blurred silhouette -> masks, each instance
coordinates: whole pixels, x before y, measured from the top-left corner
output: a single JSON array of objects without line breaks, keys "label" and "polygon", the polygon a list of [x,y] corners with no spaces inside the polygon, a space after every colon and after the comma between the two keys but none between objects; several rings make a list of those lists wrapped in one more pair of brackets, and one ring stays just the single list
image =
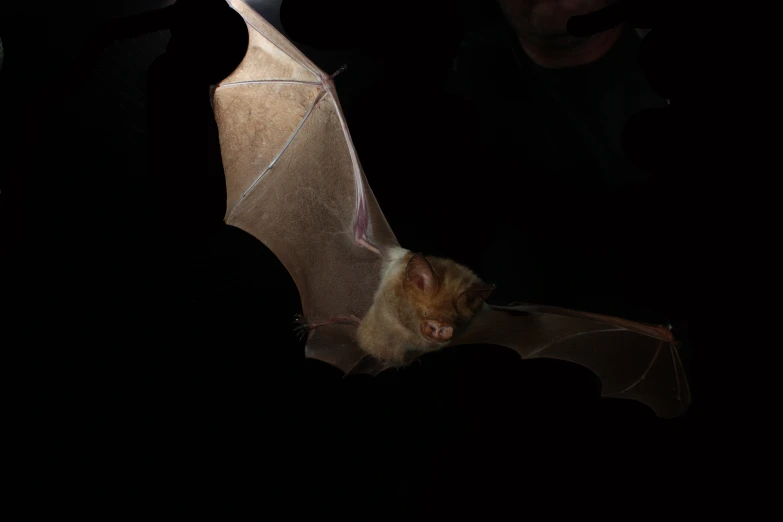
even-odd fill
[{"label": "blurred silhouette", "polygon": [[619,190],[642,186],[649,181],[650,173],[638,168],[626,159],[621,146],[622,129],[629,117],[647,108],[665,107],[668,102],[649,87],[638,63],[641,39],[632,26],[618,25],[595,35],[576,37],[568,33],[566,26],[569,17],[607,5],[609,1],[575,0],[564,2],[550,2],[539,0],[498,0],[503,14],[472,30],[464,40],[455,62],[451,84],[458,96],[466,99],[479,120],[483,160],[487,155],[509,174],[534,184],[545,194],[573,190]]},{"label": "blurred silhouette", "polygon": [[526,291],[526,299],[565,303],[574,307],[586,307],[657,322],[670,320],[683,311],[677,309],[677,266],[657,253],[649,240],[665,231],[671,237],[679,224],[661,205],[678,188],[671,184],[671,175],[630,161],[622,146],[625,123],[642,111],[667,107],[667,100],[651,89],[638,62],[642,39],[631,25],[621,23],[590,36],[574,36],[566,29],[569,18],[603,8],[612,1],[575,0],[556,2],[537,0],[498,0],[496,13],[473,25],[463,38],[447,88],[462,117],[460,170],[480,174],[482,182],[473,184],[455,204],[466,205],[466,199],[492,202],[491,228],[487,222],[476,226],[475,235],[492,230],[493,238],[483,253],[482,273],[503,271],[505,286]]},{"label": "blurred silhouette", "polygon": [[[38,97],[32,97],[23,114],[24,132],[16,177],[43,189],[28,201],[36,227],[27,231],[30,280],[25,291],[34,311],[29,317],[37,361],[32,389],[40,401],[35,410],[46,425],[47,446],[67,468],[92,470],[94,465],[108,467],[111,475],[128,484],[139,480],[172,493],[195,485],[228,463],[243,462],[276,475],[280,481],[292,480],[301,458],[290,450],[302,432],[296,421],[308,405],[300,400],[303,353],[291,330],[292,311],[298,305],[295,288],[284,268],[271,253],[251,237],[222,224],[225,190],[219,146],[209,101],[209,86],[226,76],[241,60],[247,47],[247,31],[241,18],[222,1],[184,1],[166,8],[111,20],[94,28],[84,45],[74,49],[64,74],[54,75]],[[99,93],[68,114],[67,99],[116,71],[97,71],[97,62],[117,40],[170,29],[169,45],[147,70],[146,104],[151,172],[127,172],[122,164],[130,154],[147,152],[123,148],[124,143],[91,142],[87,133],[106,100]],[[259,480],[238,472],[234,479],[219,472],[221,483],[210,483],[211,491],[260,487]],[[113,133],[124,121],[104,122],[103,133]],[[179,478],[159,480],[169,465]],[[116,79],[113,89],[128,88]]]},{"label": "blurred silhouette", "polygon": [[171,37],[166,52],[154,61],[147,74],[147,108],[151,150],[151,163],[155,176],[161,183],[159,192],[162,223],[167,232],[184,246],[190,243],[197,244],[221,226],[225,208],[225,186],[216,127],[209,102],[209,87],[228,75],[240,62],[247,48],[247,32],[241,18],[223,1],[212,0],[201,2],[176,2],[171,9]]}]

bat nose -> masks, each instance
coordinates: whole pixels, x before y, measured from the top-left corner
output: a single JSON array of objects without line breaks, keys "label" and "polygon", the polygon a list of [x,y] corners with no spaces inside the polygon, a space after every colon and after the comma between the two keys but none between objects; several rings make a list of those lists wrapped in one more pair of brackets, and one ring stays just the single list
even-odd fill
[{"label": "bat nose", "polygon": [[430,321],[423,322],[421,329],[424,334],[431,339],[443,342],[450,340],[453,334],[453,327],[434,321]]}]

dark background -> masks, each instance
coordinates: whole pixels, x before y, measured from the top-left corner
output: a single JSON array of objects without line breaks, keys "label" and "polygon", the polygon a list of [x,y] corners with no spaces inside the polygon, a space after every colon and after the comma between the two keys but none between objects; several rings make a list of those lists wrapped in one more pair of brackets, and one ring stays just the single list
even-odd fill
[{"label": "dark background", "polygon": [[[213,34],[182,34],[183,46],[164,55],[171,33],[169,29],[112,41],[87,61],[80,53],[102,22],[164,6],[162,1],[40,5],[2,14],[0,32],[6,54],[0,80],[4,134],[2,159],[4,258],[28,276],[13,280],[22,292],[23,345],[35,362],[18,396],[37,399],[28,411],[36,421],[33,439],[42,463],[33,487],[60,490],[72,505],[123,507],[129,499],[159,499],[178,509],[216,500],[260,513],[332,506],[372,518],[399,511],[412,518],[459,514],[468,505],[521,517],[534,508],[557,512],[574,506],[598,515],[632,502],[641,512],[671,505],[671,492],[710,473],[696,425],[703,407],[699,386],[699,343],[690,334],[694,289],[687,261],[678,272],[669,265],[665,289],[647,279],[657,261],[637,258],[638,279],[617,294],[572,258],[566,283],[552,287],[546,303],[675,325],[675,335],[683,340],[694,403],[685,418],[663,421],[641,403],[600,398],[600,382],[585,368],[550,360],[522,361],[514,352],[498,347],[458,347],[428,356],[404,371],[344,378],[338,370],[303,357],[303,345],[291,333],[293,315],[300,311],[297,292],[285,269],[261,243],[221,222],[225,205],[216,132],[203,87],[231,71],[209,61],[225,59],[243,42],[217,22]],[[481,237],[466,235],[455,225],[430,249],[431,227],[414,209],[425,203],[416,181],[431,172],[443,179],[460,169],[459,146],[447,130],[461,123],[461,110],[441,93],[464,30],[493,12],[470,2],[436,2],[412,9],[355,2],[314,3],[291,1],[277,18],[274,3],[256,5],[326,72],[350,66],[335,82],[366,174],[399,240],[406,247],[461,260],[481,257]],[[502,260],[483,260],[491,281],[514,280],[499,294],[500,303],[541,297],[525,290],[525,278]],[[682,259],[688,260],[691,234],[684,216],[681,228],[662,231]],[[464,212],[493,233],[493,200],[483,200]],[[568,257],[569,245],[553,241],[553,247]],[[79,75],[71,75],[80,62],[89,64]],[[564,219],[581,217],[559,207]],[[402,23],[407,37],[395,37]]]}]

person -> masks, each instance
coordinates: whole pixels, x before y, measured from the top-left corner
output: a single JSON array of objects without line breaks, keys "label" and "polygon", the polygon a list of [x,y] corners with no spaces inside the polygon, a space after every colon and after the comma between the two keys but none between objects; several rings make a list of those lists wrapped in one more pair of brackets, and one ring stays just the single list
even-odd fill
[{"label": "person", "polygon": [[600,10],[615,0],[496,0],[494,13],[469,29],[460,46],[446,89],[460,109],[464,172],[481,172],[483,181],[471,187],[469,198],[492,202],[490,221],[477,225],[475,235],[486,233],[481,258],[473,261],[484,277],[504,282],[498,289],[497,298],[535,300],[659,322],[666,318],[653,310],[669,310],[670,298],[660,293],[670,289],[673,266],[656,254],[649,240],[673,225],[658,199],[667,191],[654,172],[637,167],[622,153],[623,126],[632,116],[646,109],[666,107],[668,101],[651,90],[639,65],[640,34],[631,26],[622,24],[591,37],[573,37],[566,28],[570,17]]}]

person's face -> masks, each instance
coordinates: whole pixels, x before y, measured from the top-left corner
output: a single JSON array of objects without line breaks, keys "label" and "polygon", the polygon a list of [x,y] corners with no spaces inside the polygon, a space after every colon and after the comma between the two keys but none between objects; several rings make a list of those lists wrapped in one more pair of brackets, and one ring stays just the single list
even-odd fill
[{"label": "person's face", "polygon": [[541,45],[560,46],[565,46],[578,40],[568,34],[566,27],[567,22],[570,17],[596,11],[611,4],[617,0],[497,0],[506,17],[521,38]]}]

